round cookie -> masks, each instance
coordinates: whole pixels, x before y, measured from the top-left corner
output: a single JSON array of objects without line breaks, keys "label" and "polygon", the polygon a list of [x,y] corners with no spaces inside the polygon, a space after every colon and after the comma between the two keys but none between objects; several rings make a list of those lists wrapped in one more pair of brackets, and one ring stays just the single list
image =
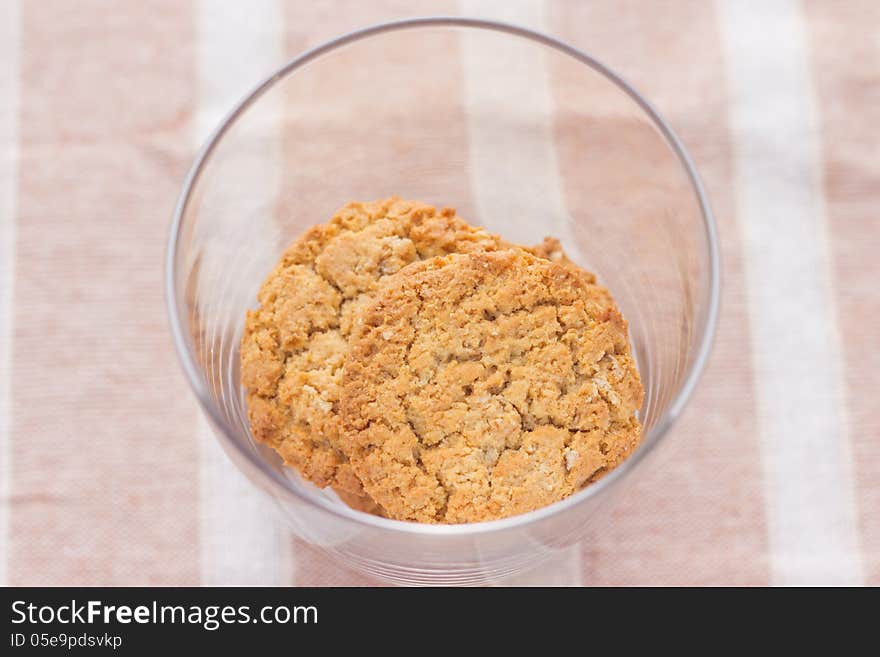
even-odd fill
[{"label": "round cookie", "polygon": [[[338,445],[340,426],[338,411],[340,371],[354,317],[369,299],[382,278],[395,273],[412,262],[454,252],[467,252],[498,248],[501,239],[468,224],[449,209],[439,210],[421,203],[393,198],[371,203],[351,203],[340,210],[328,223],[310,229],[286,251],[276,267],[263,284],[258,295],[260,307],[247,315],[241,346],[241,381],[247,392],[248,413],[254,438],[273,447],[285,461],[319,486],[334,485],[338,490],[357,496],[364,490]],[[369,507],[369,501],[354,507]]]},{"label": "round cookie", "polygon": [[566,497],[609,470],[632,452],[641,438],[635,413],[642,403],[643,390],[628,343],[627,326],[609,293],[589,274],[515,249],[440,257],[414,265],[389,280],[362,312],[344,361],[341,396],[345,449],[365,489],[393,519],[453,523],[489,520],[533,510]]}]

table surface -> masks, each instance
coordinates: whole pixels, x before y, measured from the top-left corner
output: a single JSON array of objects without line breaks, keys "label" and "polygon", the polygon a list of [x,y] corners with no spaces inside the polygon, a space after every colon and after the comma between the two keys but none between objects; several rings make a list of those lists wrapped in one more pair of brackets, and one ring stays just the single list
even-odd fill
[{"label": "table surface", "polygon": [[877,0],[557,1],[334,1],[258,0],[254,2],[153,0],[134,3],[5,0],[0,6],[0,584],[245,584],[362,585],[374,583],[291,536],[219,452],[180,373],[166,325],[161,267],[170,214],[184,174],[205,132],[256,79],[303,49],[351,29],[389,19],[431,14],[461,14],[500,18],[548,31],[609,63],[655,102],[691,151],[712,196],[722,241],[724,298],[716,344],[700,387],[662,452],[594,523],[587,539],[549,566],[515,580],[527,584],[880,584],[880,416],[877,411],[880,223],[880,132],[876,124],[880,88],[880,8]]}]

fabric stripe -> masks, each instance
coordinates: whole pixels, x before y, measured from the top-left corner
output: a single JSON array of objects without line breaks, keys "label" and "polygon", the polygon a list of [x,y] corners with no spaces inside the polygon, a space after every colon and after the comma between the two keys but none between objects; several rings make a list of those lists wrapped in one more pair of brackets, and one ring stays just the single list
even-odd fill
[{"label": "fabric stripe", "polygon": [[177,365],[166,324],[161,263],[171,211],[191,153],[191,117],[194,83],[192,6],[170,0],[117,4],[91,0],[74,3],[55,1],[22,3],[20,150],[12,407],[13,508],[11,515],[10,583],[17,585],[193,584],[198,581],[196,500],[198,495],[193,400]]},{"label": "fabric stripe", "polygon": [[[608,0],[585,3],[555,3],[549,6],[552,32],[595,56],[622,74],[650,99],[671,122],[695,160],[710,193],[721,235],[724,290],[719,326],[710,362],[686,411],[655,454],[641,466],[608,509],[596,514],[590,535],[584,540],[584,580],[595,585],[757,585],[768,582],[766,535],[760,469],[756,461],[755,403],[749,354],[748,317],[743,289],[743,256],[730,195],[731,155],[726,130],[726,95],[717,78],[722,65],[715,16],[710,4],[697,0],[666,3]],[[582,183],[595,174],[589,167],[602,165],[583,155],[604,139],[623,139],[623,132],[600,133],[591,143],[582,117],[594,111],[598,99],[569,84],[562,71],[554,72],[553,89],[557,107],[557,143],[568,208],[596,208],[596,197]],[[624,191],[650,162],[647,152],[643,162],[631,162],[621,180]],[[619,211],[612,201],[608,209],[611,222]]]},{"label": "fabric stripe", "polygon": [[880,43],[876,28],[880,23],[880,3],[870,0],[835,3],[807,0],[806,9],[819,108],[824,159],[824,184],[827,201],[834,288],[841,334],[850,422],[860,516],[861,544],[867,585],[880,586],[880,428],[877,393],[880,383],[880,343],[876,326],[880,311],[880,298],[876,285],[880,277],[880,223],[877,210],[880,175],[876,157],[880,149],[880,135],[874,119],[880,106]]},{"label": "fabric stripe", "polygon": [[842,346],[836,322],[836,303],[829,285],[828,233],[821,176],[823,159],[818,132],[820,126],[808,57],[808,47],[801,4],[794,0],[748,3],[737,0],[719,0],[718,7],[731,103],[730,121],[735,143],[737,205],[747,254],[747,277],[753,346],[752,356],[758,399],[758,421],[764,470],[773,582],[780,584],[860,584],[862,580],[846,403],[839,357]]},{"label": "fabric stripe", "polygon": [[[468,116],[469,155],[473,188],[480,219],[505,216],[505,238],[520,244],[535,242],[535,219],[540,216],[544,232],[561,239],[569,256],[580,262],[576,242],[567,235],[570,220],[565,203],[553,133],[554,104],[546,62],[541,51],[524,49],[520,43],[511,40],[487,41],[483,32],[464,34],[463,49],[465,80],[465,104]],[[540,0],[460,0],[459,5],[463,14],[521,25],[540,31],[547,31],[544,2]],[[503,115],[497,108],[498,98],[518,98],[517,104],[505,104]],[[511,124],[522,128],[516,141],[510,140]],[[499,58],[498,49],[505,49]]]},{"label": "fabric stripe", "polygon": [[0,5],[0,586],[6,586],[9,580],[9,511],[11,503],[11,466],[10,401],[13,297],[14,293],[14,281],[17,169],[17,132],[19,81],[20,9],[18,0],[11,0]]},{"label": "fabric stripe", "polygon": [[[200,523],[201,583],[208,585],[276,585],[286,583],[292,558],[287,530],[273,502],[242,476],[220,448],[208,422],[200,415],[197,425],[200,463]],[[261,0],[244,4],[225,0],[200,0],[197,6],[199,98],[195,126],[196,145],[200,146],[234,104],[251,88],[282,63],[282,37],[280,5],[277,0]],[[272,198],[277,192],[277,163],[263,158],[264,150],[237,163],[239,179],[247,179],[253,193]],[[240,244],[229,244],[229,252],[223,254],[217,246],[201,263],[201,272],[225,272]],[[273,243],[260,244],[258,240],[269,236],[255,235],[247,247],[253,256],[257,252],[271,254]],[[226,308],[204,308],[203,312],[228,312]],[[272,102],[270,96],[261,102]]]},{"label": "fabric stripe", "polygon": [[[328,75],[300,71],[298,82],[289,88],[285,130],[285,182],[280,211],[287,241],[293,240],[309,225],[327,220],[336,209],[348,201],[380,198],[393,194],[443,205],[454,205],[465,218],[475,216],[470,181],[464,166],[459,171],[439,172],[424,163],[422,170],[400,171],[406,154],[414,145],[427,155],[423,162],[430,163],[432,154],[442,161],[450,151],[466,154],[467,142],[466,125],[460,107],[463,81],[460,73],[408,80],[406,84],[389,81],[389,74],[404,80],[408,73],[406,50],[373,47],[369,60],[389,65],[382,75],[364,68],[352,51],[331,55],[345,62]],[[383,0],[367,3],[351,0],[342,0],[326,5],[286,0],[284,4],[284,23],[287,27],[285,46],[291,56],[351,30],[386,21],[422,15],[455,13],[457,6],[453,0]],[[355,573],[342,560],[295,540],[297,558],[294,578],[296,585],[368,585],[375,581]],[[417,132],[405,119],[417,115],[421,102],[446,109],[448,118],[429,135]],[[404,48],[437,49],[428,54],[459,60],[460,52],[458,39],[451,34],[446,38],[421,42],[413,33]],[[362,107],[341,102],[313,111],[303,111],[303,98],[324,96],[350,100],[354,90],[363,90],[368,84],[373,95],[361,98]],[[395,106],[399,112],[395,117],[377,117],[375,105],[390,113]]]},{"label": "fabric stripe", "polygon": [[289,532],[272,500],[257,490],[222,452],[208,423],[204,418],[200,418],[197,428],[200,445],[200,469],[201,503],[199,533],[201,556],[200,583],[209,586],[277,586],[287,584],[295,560]]},{"label": "fabric stripe", "polygon": [[[463,37],[464,101],[468,119],[468,148],[472,187],[481,224],[504,216],[504,237],[515,243],[529,244],[537,241],[535,223],[538,217],[546,234],[560,238],[569,256],[580,263],[576,242],[566,234],[570,222],[565,204],[553,134],[554,105],[546,63],[539,49],[527,50],[514,41],[487,41],[483,33],[465,33]],[[463,14],[514,23],[542,31],[547,30],[544,2],[540,0],[459,0],[459,8]],[[542,584],[581,585],[580,545],[574,545],[553,561],[521,576],[500,583],[514,585]],[[503,113],[497,111],[498,99],[518,98],[517,104],[505,104]],[[521,127],[518,140],[510,140],[511,124]]]}]

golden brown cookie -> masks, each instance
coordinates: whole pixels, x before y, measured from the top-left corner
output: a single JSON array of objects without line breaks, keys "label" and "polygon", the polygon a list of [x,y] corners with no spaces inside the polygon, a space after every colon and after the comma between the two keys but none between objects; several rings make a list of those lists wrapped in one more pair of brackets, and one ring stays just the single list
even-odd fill
[{"label": "golden brown cookie", "polygon": [[628,342],[627,327],[608,292],[589,274],[515,250],[445,256],[414,265],[388,280],[361,314],[344,360],[341,396],[345,447],[364,488],[392,518],[425,522],[459,523],[495,519],[532,510],[565,498],[616,465],[634,450],[640,439],[640,427],[634,415],[642,400],[642,388]]},{"label": "golden brown cookie", "polygon": [[438,210],[422,203],[392,198],[380,202],[347,204],[326,224],[313,227],[290,247],[259,290],[259,308],[248,313],[241,345],[241,381],[247,392],[248,413],[254,438],[273,447],[286,461],[319,486],[331,485],[354,495],[363,495],[363,489],[338,446],[340,423],[338,414],[339,378],[353,318],[374,292],[380,280],[412,262],[454,252],[467,252],[498,248],[501,239],[483,230],[470,226],[450,209]]}]

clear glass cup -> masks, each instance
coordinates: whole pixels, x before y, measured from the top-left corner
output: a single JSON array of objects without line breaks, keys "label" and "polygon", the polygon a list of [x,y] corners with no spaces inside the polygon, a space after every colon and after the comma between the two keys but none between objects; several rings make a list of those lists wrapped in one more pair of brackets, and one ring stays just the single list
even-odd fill
[{"label": "clear glass cup", "polygon": [[[719,298],[719,260],[714,222],[700,179],[681,143],[651,105],[615,73],[583,52],[547,36],[509,25],[459,18],[425,18],[386,24],[349,34],[299,56],[263,82],[228,115],[199,154],[185,182],[174,217],[167,259],[167,294],[172,333],[188,379],[229,458],[277,502],[295,534],[364,572],[398,583],[465,584],[491,581],[532,568],[582,538],[592,517],[671,427],[694,389],[712,343]],[[604,478],[567,499],[536,511],[496,521],[459,525],[428,525],[390,520],[351,510],[330,492],[311,486],[251,438],[239,375],[239,343],[246,309],[255,306],[257,289],[285,247],[307,227],[327,220],[345,201],[378,199],[393,194],[457,208],[463,217],[520,244],[536,244],[547,234],[559,237],[570,256],[612,290],[626,318],[646,393],[640,413],[645,438],[635,454]]]}]

